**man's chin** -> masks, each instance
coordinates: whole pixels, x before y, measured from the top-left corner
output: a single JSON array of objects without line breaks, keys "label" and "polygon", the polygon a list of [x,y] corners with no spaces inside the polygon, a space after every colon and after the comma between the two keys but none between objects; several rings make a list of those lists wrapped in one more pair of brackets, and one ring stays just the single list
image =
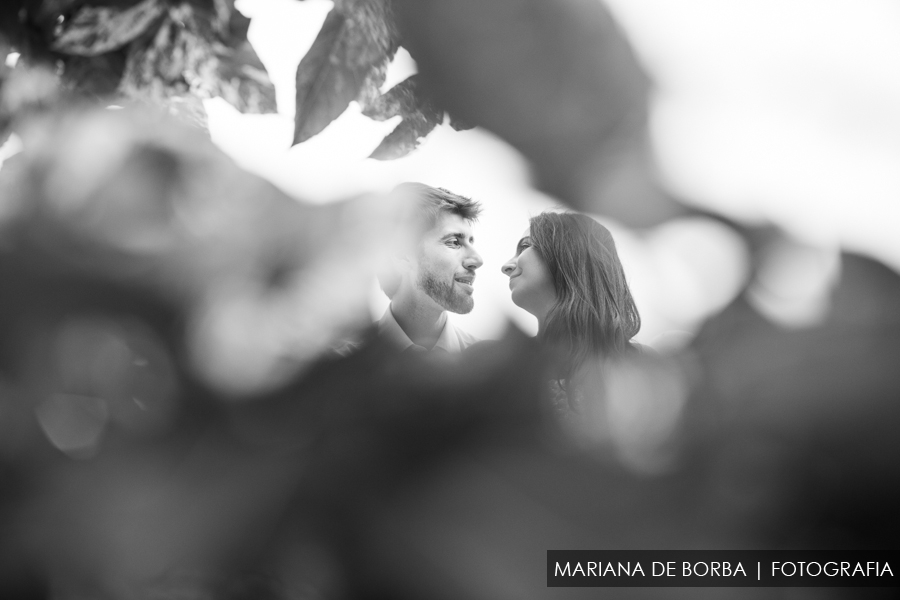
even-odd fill
[{"label": "man's chin", "polygon": [[470,297],[466,296],[465,298],[458,298],[444,306],[446,310],[459,314],[468,314],[474,309],[474,300]]},{"label": "man's chin", "polygon": [[449,286],[439,286],[435,284],[429,285],[430,281],[420,285],[420,289],[435,302],[445,310],[451,312],[459,314],[467,314],[473,310],[474,306],[474,299],[470,294],[455,290]]},{"label": "man's chin", "polygon": [[439,298],[432,297],[444,310],[459,314],[468,314],[474,309],[474,300],[471,296],[465,295],[461,295],[459,296],[455,296]]}]

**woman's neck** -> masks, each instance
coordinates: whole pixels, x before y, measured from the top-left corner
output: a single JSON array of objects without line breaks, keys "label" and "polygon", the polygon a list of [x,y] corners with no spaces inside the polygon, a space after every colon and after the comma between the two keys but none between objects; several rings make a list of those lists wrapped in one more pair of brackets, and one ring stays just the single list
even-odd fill
[{"label": "woman's neck", "polygon": [[531,313],[537,318],[538,324],[538,336],[545,334],[546,330],[547,321],[549,313],[549,309],[538,311]]}]

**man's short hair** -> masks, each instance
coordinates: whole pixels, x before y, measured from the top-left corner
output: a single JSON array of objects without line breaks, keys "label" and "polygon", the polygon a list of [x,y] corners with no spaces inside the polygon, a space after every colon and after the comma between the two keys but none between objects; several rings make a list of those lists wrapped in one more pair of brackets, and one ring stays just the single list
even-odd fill
[{"label": "man's short hair", "polygon": [[[419,238],[435,226],[443,213],[457,215],[470,222],[476,222],[482,210],[481,204],[467,197],[451,192],[444,188],[437,188],[416,182],[406,182],[398,185],[391,192],[391,196],[406,197],[409,201],[417,203],[414,218],[418,230],[416,234]],[[378,274],[378,278],[381,288],[388,297],[392,298],[400,283],[400,274],[388,269]]]},{"label": "man's short hair", "polygon": [[437,223],[442,213],[447,213],[457,215],[470,222],[476,221],[482,210],[480,203],[469,198],[452,192],[444,188],[437,188],[416,182],[404,182],[395,187],[391,194],[408,198],[412,201],[416,202],[417,208],[415,216],[420,228],[419,235],[423,234],[433,228]]}]

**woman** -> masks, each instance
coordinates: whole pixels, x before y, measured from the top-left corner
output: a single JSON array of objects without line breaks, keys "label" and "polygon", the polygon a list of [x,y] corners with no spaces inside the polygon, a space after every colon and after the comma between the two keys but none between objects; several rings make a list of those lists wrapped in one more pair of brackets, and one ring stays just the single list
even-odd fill
[{"label": "woman", "polygon": [[576,408],[578,395],[572,387],[580,385],[605,359],[620,357],[636,351],[637,347],[629,341],[640,330],[640,317],[631,294],[610,232],[592,218],[582,214],[546,212],[532,218],[529,227],[518,244],[515,255],[500,270],[510,278],[509,284],[513,302],[538,318],[538,338],[554,355],[553,375],[567,394],[569,404]]}]

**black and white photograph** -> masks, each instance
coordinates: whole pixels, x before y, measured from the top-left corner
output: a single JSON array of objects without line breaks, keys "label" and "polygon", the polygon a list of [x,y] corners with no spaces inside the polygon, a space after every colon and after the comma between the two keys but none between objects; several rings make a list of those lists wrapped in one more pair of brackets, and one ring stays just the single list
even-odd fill
[{"label": "black and white photograph", "polygon": [[14,600],[273,600],[890,599],[900,591],[900,7],[895,0],[0,0],[0,598]]}]

